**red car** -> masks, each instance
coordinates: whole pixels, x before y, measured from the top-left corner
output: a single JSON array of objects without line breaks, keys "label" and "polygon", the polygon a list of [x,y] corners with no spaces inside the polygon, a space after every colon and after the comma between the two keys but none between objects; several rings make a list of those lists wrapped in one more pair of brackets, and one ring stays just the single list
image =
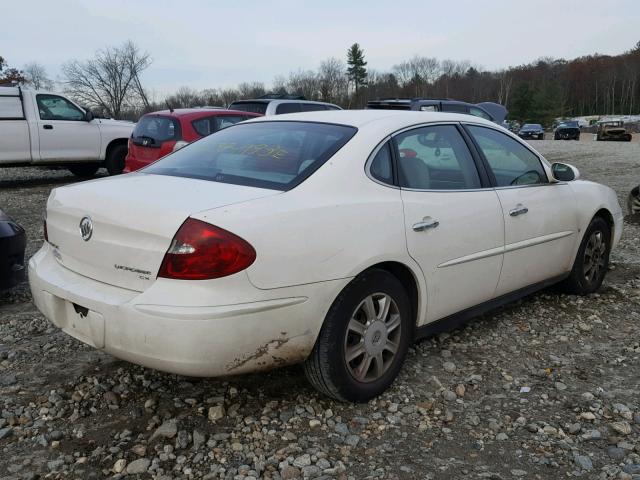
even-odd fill
[{"label": "red car", "polygon": [[234,124],[248,119],[262,116],[259,114],[248,112],[214,108],[193,108],[191,109],[178,109],[155,112],[142,116],[136,125],[128,144],[128,151],[124,172],[131,172],[146,166],[189,143]]}]

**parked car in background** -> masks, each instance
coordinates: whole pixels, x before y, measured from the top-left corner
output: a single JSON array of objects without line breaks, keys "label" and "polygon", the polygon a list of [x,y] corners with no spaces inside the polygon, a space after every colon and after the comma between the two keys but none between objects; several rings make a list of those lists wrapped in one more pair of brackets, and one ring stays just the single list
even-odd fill
[{"label": "parked car in background", "polygon": [[24,255],[26,246],[26,235],[24,229],[0,210],[0,291],[13,287],[25,279]]},{"label": "parked car in background", "polygon": [[267,94],[256,99],[244,100],[239,100],[231,103],[228,108],[234,110],[257,113],[266,116],[301,112],[331,110],[342,110],[339,106],[329,103],[306,100],[304,96],[281,95]]},{"label": "parked car in background", "polygon": [[188,376],[234,375],[303,361],[309,381],[322,393],[341,400],[365,401],[387,390],[399,372],[413,339],[456,325],[495,306],[561,281],[564,290],[584,295],[598,290],[607,271],[609,253],[621,237],[622,212],[614,191],[604,185],[581,181],[576,168],[562,163],[550,164],[526,143],[490,121],[467,115],[353,110],[265,117],[237,124],[187,146],[137,173],[55,188],[47,203],[47,239],[29,263],[29,279],[35,304],[48,319],[71,336],[128,361]]},{"label": "parked car in background", "polygon": [[554,130],[554,140],[579,140],[581,131],[579,125],[577,121],[569,120],[563,120],[558,123]]},{"label": "parked car in background", "polygon": [[539,124],[524,124],[518,132],[518,137],[525,139],[533,139],[544,140],[544,131],[543,127]]},{"label": "parked car in background", "polygon": [[105,166],[111,176],[123,172],[127,151],[127,142],[134,127],[132,122],[119,121],[94,117],[91,111],[78,105],[65,96],[48,92],[31,90],[18,87],[0,87],[0,166],[59,165],[65,166],[74,174],[81,177],[92,177],[101,166]]},{"label": "parked car in background", "polygon": [[382,98],[367,102],[366,109],[385,110],[436,111],[441,112],[461,113],[472,115],[489,120],[502,126],[508,114],[507,110],[503,105],[492,102],[484,102],[475,104],[449,99],[401,98]]},{"label": "parked car in background", "polygon": [[624,141],[628,142],[632,140],[632,135],[626,131],[623,120],[608,120],[604,121],[599,121],[597,126],[596,141]]},{"label": "parked car in background", "polygon": [[212,107],[205,107],[201,108],[173,109],[146,114],[140,118],[129,140],[125,172],[131,172],[146,166],[164,156],[183,147],[187,144],[234,124],[248,119],[262,116],[255,113]]}]

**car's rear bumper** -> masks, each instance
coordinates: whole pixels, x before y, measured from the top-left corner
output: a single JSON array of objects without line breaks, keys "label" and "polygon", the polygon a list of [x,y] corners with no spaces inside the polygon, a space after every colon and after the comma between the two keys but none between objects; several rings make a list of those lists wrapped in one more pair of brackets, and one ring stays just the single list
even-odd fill
[{"label": "car's rear bumper", "polygon": [[[8,223],[0,224],[0,290],[11,288],[24,280],[25,276],[24,259],[24,255],[26,244],[26,236],[24,230],[15,231],[13,226],[9,229]],[[6,232],[1,226],[7,225]]]},{"label": "car's rear bumper", "polygon": [[[136,292],[108,285],[79,275],[60,265],[53,256],[51,247],[47,243],[29,262],[29,279],[35,305],[46,317],[69,335],[119,358],[160,370],[191,376],[221,376],[259,370],[299,362],[305,359],[311,351],[327,310],[335,297],[348,280],[340,280],[272,290],[261,290],[252,286],[244,272],[221,280],[218,289],[213,282],[210,288],[202,288],[202,282],[176,281],[160,279],[144,292]],[[224,299],[225,291],[234,288],[233,298]]]},{"label": "car's rear bumper", "polygon": [[132,156],[132,155],[128,154],[125,160],[125,167],[122,173],[129,173],[140,169],[147,166],[156,161],[157,160],[141,160]]}]

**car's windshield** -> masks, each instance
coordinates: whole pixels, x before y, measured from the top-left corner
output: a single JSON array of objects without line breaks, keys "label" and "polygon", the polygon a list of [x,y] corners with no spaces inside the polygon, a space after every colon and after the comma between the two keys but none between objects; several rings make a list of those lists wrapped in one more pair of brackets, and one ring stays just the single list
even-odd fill
[{"label": "car's windshield", "polygon": [[540,124],[525,124],[524,126],[523,124],[522,130],[537,130],[542,128]]},{"label": "car's windshield", "polygon": [[284,122],[274,121],[243,124],[238,124],[220,131],[191,144],[144,169],[144,173],[176,176],[203,179],[212,181],[280,190],[288,190],[294,187],[308,177],[350,140],[357,130],[353,127],[341,125],[307,122]]},{"label": "car's windshield", "polygon": [[559,123],[558,127],[567,128],[576,128],[578,127],[578,123],[575,121],[563,121]]},{"label": "car's windshield", "polygon": [[264,115],[266,113],[268,102],[251,102],[242,101],[238,102],[234,102],[229,105],[230,110],[242,111],[256,113]]}]

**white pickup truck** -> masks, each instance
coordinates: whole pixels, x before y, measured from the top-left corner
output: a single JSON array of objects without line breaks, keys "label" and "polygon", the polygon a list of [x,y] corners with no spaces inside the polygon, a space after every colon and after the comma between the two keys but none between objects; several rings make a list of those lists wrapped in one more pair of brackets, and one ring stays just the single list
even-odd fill
[{"label": "white pickup truck", "polygon": [[134,123],[109,119],[95,118],[90,110],[81,107],[69,99],[61,95],[47,92],[30,90],[19,87],[0,87],[0,166],[59,165],[65,166],[74,174],[81,177],[92,177],[102,165],[112,175],[121,173],[124,167],[128,141],[134,127]]}]

